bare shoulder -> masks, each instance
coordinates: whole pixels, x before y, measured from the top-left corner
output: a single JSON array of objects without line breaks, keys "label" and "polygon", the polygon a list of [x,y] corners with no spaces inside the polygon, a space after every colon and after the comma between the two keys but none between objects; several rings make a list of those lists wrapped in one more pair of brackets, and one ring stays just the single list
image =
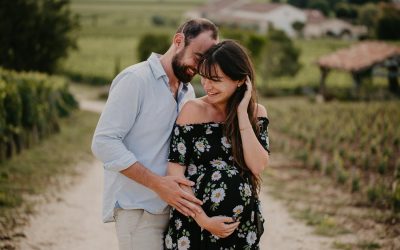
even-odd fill
[{"label": "bare shoulder", "polygon": [[257,112],[257,117],[268,117],[267,115],[267,111],[265,107],[263,105],[259,104],[258,103],[256,108]]},{"label": "bare shoulder", "polygon": [[182,108],[178,116],[176,123],[180,125],[190,124],[201,123],[204,118],[206,112],[206,108],[205,104],[202,100],[198,99],[193,99],[187,101]]}]

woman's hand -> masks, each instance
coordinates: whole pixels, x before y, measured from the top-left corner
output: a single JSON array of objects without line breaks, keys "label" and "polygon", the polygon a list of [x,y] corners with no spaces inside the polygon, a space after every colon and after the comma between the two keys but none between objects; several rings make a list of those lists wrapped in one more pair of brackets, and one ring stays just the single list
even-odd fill
[{"label": "woman's hand", "polygon": [[247,113],[247,109],[251,98],[252,92],[252,84],[250,79],[249,76],[246,76],[246,79],[244,84],[246,84],[247,88],[245,92],[244,96],[240,103],[238,107],[238,113],[243,113],[241,112]]},{"label": "woman's hand", "polygon": [[204,226],[202,227],[211,233],[212,234],[220,238],[225,238],[232,234],[236,229],[239,226],[240,222],[235,222],[232,217],[220,216],[209,217]]}]

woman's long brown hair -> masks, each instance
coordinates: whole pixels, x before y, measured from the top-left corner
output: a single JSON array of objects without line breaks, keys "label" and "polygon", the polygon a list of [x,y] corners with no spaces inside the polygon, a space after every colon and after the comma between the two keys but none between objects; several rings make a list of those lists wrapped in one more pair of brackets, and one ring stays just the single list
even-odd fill
[{"label": "woman's long brown hair", "polygon": [[[235,81],[245,81],[248,75],[252,83],[253,89],[247,111],[252,128],[256,135],[260,132],[257,125],[256,95],[254,84],[255,79],[253,66],[249,57],[244,48],[236,42],[231,40],[227,40],[217,44],[212,47],[204,54],[199,63],[198,71],[201,76],[212,80],[218,80],[219,76],[217,75],[216,66],[218,65],[224,74],[231,79]],[[253,192],[257,197],[261,183],[261,177],[253,174],[247,166],[244,158],[243,149],[238,119],[237,109],[244,95],[247,88],[244,82],[234,93],[229,99],[227,103],[226,110],[227,115],[224,128],[224,133],[232,146],[232,152],[234,160],[240,170],[240,176],[249,175],[251,183],[253,187]]]}]

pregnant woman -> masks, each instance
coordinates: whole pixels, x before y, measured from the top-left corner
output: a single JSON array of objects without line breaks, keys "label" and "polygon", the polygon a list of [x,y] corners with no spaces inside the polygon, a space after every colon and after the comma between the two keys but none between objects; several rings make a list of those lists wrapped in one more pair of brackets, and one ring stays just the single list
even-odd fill
[{"label": "pregnant woman", "polygon": [[203,205],[193,217],[186,216],[174,208],[171,209],[169,225],[165,234],[165,249],[259,249],[259,241],[263,231],[263,223],[258,196],[260,188],[260,175],[269,162],[268,119],[266,109],[255,101],[256,94],[254,88],[254,72],[252,64],[246,52],[237,42],[227,40],[212,47],[200,58],[198,69],[206,95],[200,98],[186,102],[176,122],[172,135],[169,158],[168,175],[184,176],[196,184],[191,188],[185,187],[187,192],[194,193],[197,198],[203,201]]}]

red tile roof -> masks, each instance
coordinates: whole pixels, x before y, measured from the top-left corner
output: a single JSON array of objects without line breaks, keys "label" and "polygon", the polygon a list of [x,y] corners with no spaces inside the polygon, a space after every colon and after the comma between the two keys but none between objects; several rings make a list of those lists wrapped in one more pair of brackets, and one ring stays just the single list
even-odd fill
[{"label": "red tile roof", "polygon": [[349,48],[341,49],[333,53],[319,58],[317,63],[320,67],[333,69],[337,69],[349,71],[357,71],[369,68],[375,64],[382,62],[390,57],[396,56],[400,56],[400,47],[386,43],[382,42],[372,41],[366,41],[354,45]]}]

